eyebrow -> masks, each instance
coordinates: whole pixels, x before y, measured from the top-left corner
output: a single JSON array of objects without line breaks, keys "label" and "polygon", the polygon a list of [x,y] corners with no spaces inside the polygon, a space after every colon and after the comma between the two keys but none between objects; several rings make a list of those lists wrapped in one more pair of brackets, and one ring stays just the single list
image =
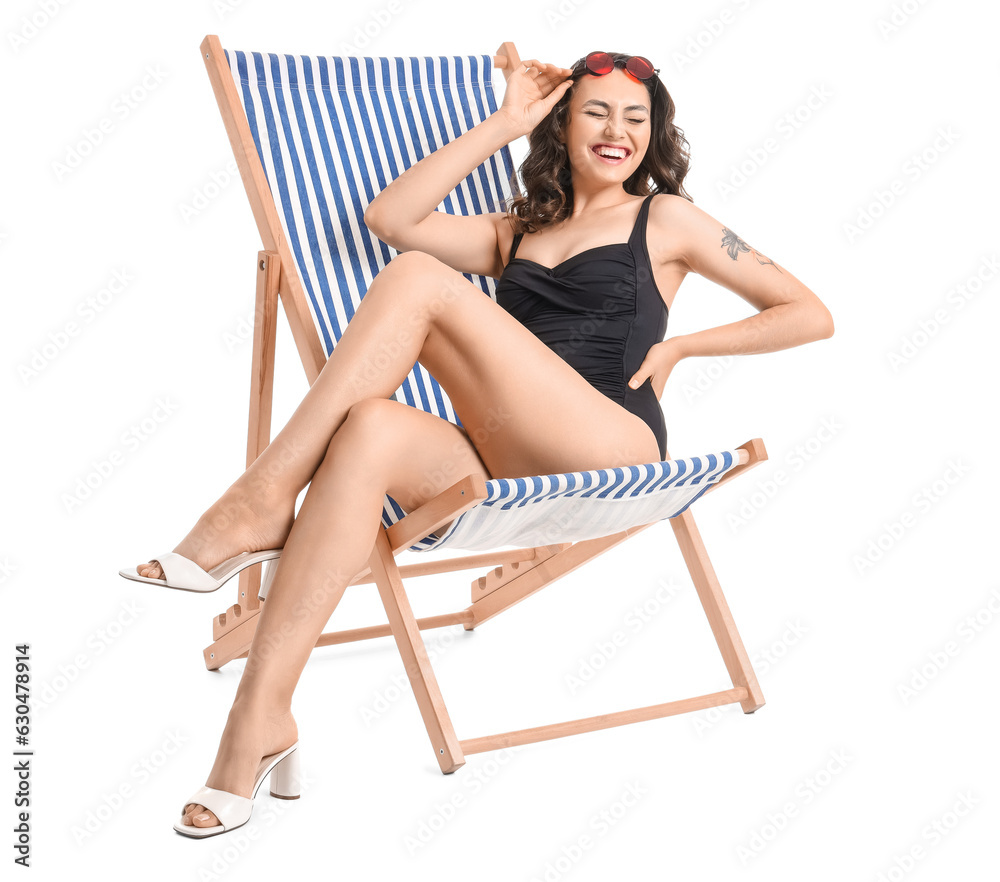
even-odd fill
[{"label": "eyebrow", "polygon": [[[590,99],[581,106],[585,107],[591,104],[596,104],[606,109],[610,109],[610,105],[608,103],[598,99]],[[648,109],[645,105],[639,104],[630,105],[625,108],[626,111],[639,110],[648,112]]]}]

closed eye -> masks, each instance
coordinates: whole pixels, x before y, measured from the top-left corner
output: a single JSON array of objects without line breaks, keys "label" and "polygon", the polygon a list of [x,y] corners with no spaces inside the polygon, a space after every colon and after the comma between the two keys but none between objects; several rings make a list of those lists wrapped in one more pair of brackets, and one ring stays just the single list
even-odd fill
[{"label": "closed eye", "polygon": [[[645,122],[645,119],[641,118],[639,119],[631,118],[627,118],[627,121],[631,123],[638,124]],[[595,117],[602,118],[603,116],[602,114],[590,111],[586,111],[587,115],[590,115]]]}]

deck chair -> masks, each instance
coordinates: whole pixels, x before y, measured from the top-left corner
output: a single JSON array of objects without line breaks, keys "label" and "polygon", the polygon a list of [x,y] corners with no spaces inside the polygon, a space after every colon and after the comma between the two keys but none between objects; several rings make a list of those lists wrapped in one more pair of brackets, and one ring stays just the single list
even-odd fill
[{"label": "deck chair", "polygon": [[[732,703],[751,713],[764,704],[763,696],[689,508],[700,496],[768,458],[759,437],[739,446],[681,459],[585,472],[483,481],[479,475],[465,477],[414,511],[406,512],[387,494],[380,529],[366,568],[350,584],[376,583],[389,624],[322,634],[317,647],[393,635],[442,772],[460,768],[466,755]],[[503,43],[496,54],[464,57],[366,58],[281,55],[223,49],[217,36],[208,35],[200,47],[264,247],[256,256],[256,302],[247,452],[248,466],[269,443],[277,305],[279,295],[310,384],[316,379],[376,274],[395,253],[366,229],[362,214],[377,192],[423,156],[477,124],[498,108],[491,82],[494,66],[506,76],[521,63],[513,43]],[[456,737],[419,631],[461,623],[469,631],[662,519],[670,522],[731,679],[732,687],[701,696],[462,741]],[[262,602],[258,567],[241,572],[236,603],[213,619],[213,643],[204,650],[209,670],[247,655]],[[471,582],[471,604],[459,612],[415,620],[403,582],[410,576],[487,568]],[[463,180],[439,208],[461,213],[499,211],[511,193],[512,158],[506,146]],[[461,425],[444,389],[418,362],[392,397]],[[398,566],[394,555],[403,550],[423,553],[446,548],[480,551],[476,555]],[[495,300],[495,280],[465,275]]]}]

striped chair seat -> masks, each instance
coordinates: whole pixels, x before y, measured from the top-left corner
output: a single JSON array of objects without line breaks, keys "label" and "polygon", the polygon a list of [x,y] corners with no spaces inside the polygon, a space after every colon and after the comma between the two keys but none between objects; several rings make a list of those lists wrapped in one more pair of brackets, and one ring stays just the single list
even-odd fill
[{"label": "striped chair seat", "polygon": [[503,546],[532,547],[606,536],[631,527],[648,524],[680,514],[739,463],[737,449],[696,457],[626,467],[511,479],[493,479],[486,482],[487,498],[458,517],[439,538],[434,532],[408,550],[419,551],[449,547],[471,550],[491,550]]}]

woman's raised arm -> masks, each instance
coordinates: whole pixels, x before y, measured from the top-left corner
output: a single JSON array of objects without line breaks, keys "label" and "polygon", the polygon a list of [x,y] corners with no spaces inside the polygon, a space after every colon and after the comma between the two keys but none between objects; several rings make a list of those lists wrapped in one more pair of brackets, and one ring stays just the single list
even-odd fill
[{"label": "woman's raised arm", "polygon": [[550,110],[571,84],[569,70],[531,60],[523,63],[509,76],[502,105],[495,113],[457,138],[434,151],[413,165],[377,195],[365,210],[364,220],[369,229],[390,246],[400,251],[420,250],[432,255],[460,272],[496,276],[501,267],[497,235],[497,221],[504,216],[504,212],[471,216],[451,215],[435,209],[449,193],[480,164],[506,144],[531,130]]},{"label": "woman's raised arm", "polygon": [[686,272],[694,272],[734,292],[758,310],[758,314],[727,324],[667,339],[651,347],[639,369],[630,380],[630,386],[637,389],[648,376],[659,400],[672,370],[681,359],[689,357],[772,352],[831,337],[835,331],[832,315],[816,294],[784,268],[743,241],[737,234],[686,199],[671,195],[656,197],[650,207],[649,249],[656,252],[658,242],[668,243],[659,249]]},{"label": "woman's raised arm", "polygon": [[686,268],[732,291],[758,310],[757,315],[732,323],[684,336],[686,356],[765,353],[793,347],[833,336],[834,325],[831,313],[814,292],[789,272],[742,240],[736,233],[687,200],[673,199],[666,208],[672,209],[677,237],[676,246],[682,263]]}]

